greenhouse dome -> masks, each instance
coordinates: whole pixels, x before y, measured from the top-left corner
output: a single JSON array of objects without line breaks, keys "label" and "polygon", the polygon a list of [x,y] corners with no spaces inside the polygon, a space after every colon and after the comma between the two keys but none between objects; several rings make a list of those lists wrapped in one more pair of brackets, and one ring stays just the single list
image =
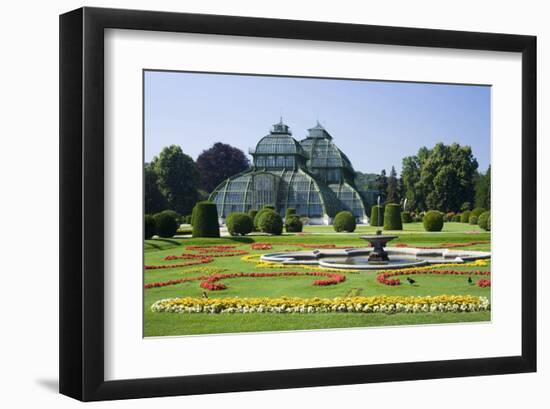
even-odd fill
[{"label": "greenhouse dome", "polygon": [[266,205],[274,206],[283,217],[287,208],[293,208],[300,217],[307,217],[310,224],[330,224],[334,216],[341,210],[350,210],[356,217],[358,222],[367,222],[363,204],[358,193],[353,184],[354,171],[349,160],[331,141],[332,137],[319,125],[309,130],[309,135],[304,141],[299,142],[293,138],[288,126],[281,121],[275,124],[269,134],[263,137],[249,153],[253,156],[253,164],[251,168],[224,181],[213,191],[209,199],[216,203],[219,217],[223,220],[232,212],[247,212],[254,209],[258,210]]}]

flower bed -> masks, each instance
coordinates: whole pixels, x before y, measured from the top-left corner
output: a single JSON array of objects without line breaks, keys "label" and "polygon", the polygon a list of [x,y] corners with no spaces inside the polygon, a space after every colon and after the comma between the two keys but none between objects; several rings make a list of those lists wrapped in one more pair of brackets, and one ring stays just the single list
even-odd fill
[{"label": "flower bed", "polygon": [[200,287],[213,291],[225,290],[228,287],[224,284],[216,282],[226,279],[248,277],[253,278],[279,277],[292,276],[302,276],[329,277],[326,279],[315,280],[312,285],[322,286],[335,285],[346,280],[344,275],[334,273],[314,271],[315,272],[273,272],[265,273],[261,272],[216,274],[207,276],[189,277],[178,279],[174,279],[162,282],[156,282],[145,284],[144,289],[163,287],[193,281],[201,281]]},{"label": "flower bed", "polygon": [[491,281],[488,279],[480,279],[477,283],[478,286],[483,288],[492,286],[491,285]]},{"label": "flower bed", "polygon": [[182,260],[197,260],[186,263],[158,265],[146,265],[144,270],[150,270],[171,268],[186,267],[197,265],[210,263],[213,262],[215,257],[223,257],[240,256],[248,254],[248,251],[236,249],[237,245],[206,245],[202,246],[187,246],[185,250],[194,251],[198,253],[183,253],[180,255],[168,255],[163,259],[167,261],[184,259]]},{"label": "flower bed", "polygon": [[146,270],[165,269],[170,268],[187,267],[197,265],[210,263],[214,261],[215,260],[211,257],[202,257],[196,261],[194,261],[187,263],[170,264],[158,265],[145,265],[144,268]]},{"label": "flower bed", "polygon": [[151,311],[156,312],[187,313],[209,313],[213,314],[222,313],[385,313],[389,314],[398,313],[458,312],[466,312],[486,311],[490,310],[489,300],[485,297],[471,296],[467,295],[459,296],[439,295],[441,296],[423,296],[419,297],[385,296],[338,298],[327,299],[315,298],[240,298],[236,297],[228,298],[195,298],[189,297],[157,300],[151,307]]},{"label": "flower bed", "polygon": [[[409,269],[388,271],[383,271],[376,276],[378,282],[384,285],[392,286],[401,285],[399,278],[391,278],[393,277],[409,275],[429,274],[434,275],[469,275],[467,276],[476,275],[491,275],[490,271],[469,271],[447,270],[438,270],[422,268],[413,268]],[[485,287],[489,285],[482,285],[478,282],[479,287]],[[488,281],[490,285],[490,280],[479,280],[482,281]]]}]

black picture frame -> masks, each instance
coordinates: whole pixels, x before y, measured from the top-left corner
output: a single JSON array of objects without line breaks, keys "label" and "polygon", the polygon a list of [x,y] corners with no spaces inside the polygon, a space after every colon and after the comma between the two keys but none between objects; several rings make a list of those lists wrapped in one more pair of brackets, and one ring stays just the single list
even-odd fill
[{"label": "black picture frame", "polygon": [[[60,16],[60,347],[60,392],[76,399],[88,401],[319,386],[532,372],[536,371],[536,79],[536,37],[532,36],[288,20],[212,15],[92,8],[81,8]],[[421,362],[315,368],[106,381],[104,377],[104,74],[104,29],[120,29],[211,34],[358,43],[449,48],[456,49],[518,52],[522,54],[522,236],[521,244],[522,264],[522,300],[521,355]]]}]

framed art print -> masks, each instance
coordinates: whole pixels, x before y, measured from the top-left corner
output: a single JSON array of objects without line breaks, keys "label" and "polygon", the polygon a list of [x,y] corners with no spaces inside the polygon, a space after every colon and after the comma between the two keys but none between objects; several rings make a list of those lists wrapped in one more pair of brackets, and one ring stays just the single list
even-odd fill
[{"label": "framed art print", "polygon": [[60,16],[60,143],[61,155],[60,392],[81,400],[102,400],[526,372],[536,371],[536,37],[527,36],[160,12],[83,8]]}]

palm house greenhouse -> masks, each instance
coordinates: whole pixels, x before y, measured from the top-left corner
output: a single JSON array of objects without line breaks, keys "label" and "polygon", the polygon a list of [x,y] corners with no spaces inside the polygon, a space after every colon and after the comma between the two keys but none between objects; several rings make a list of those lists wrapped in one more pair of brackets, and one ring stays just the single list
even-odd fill
[{"label": "palm house greenhouse", "polygon": [[288,126],[281,121],[275,124],[269,134],[260,139],[255,148],[248,151],[253,157],[253,163],[250,169],[224,180],[211,194],[210,199],[216,203],[219,216],[222,222],[232,212],[247,212],[253,209],[259,209],[266,205],[274,206],[283,217],[287,208],[293,208],[299,216],[308,218],[310,224],[330,224],[333,218],[339,211],[348,210],[353,213],[359,223],[368,223],[362,200],[354,184],[354,170],[348,157],[334,144],[332,136],[318,123],[308,130],[308,136],[299,142],[293,138]]}]

